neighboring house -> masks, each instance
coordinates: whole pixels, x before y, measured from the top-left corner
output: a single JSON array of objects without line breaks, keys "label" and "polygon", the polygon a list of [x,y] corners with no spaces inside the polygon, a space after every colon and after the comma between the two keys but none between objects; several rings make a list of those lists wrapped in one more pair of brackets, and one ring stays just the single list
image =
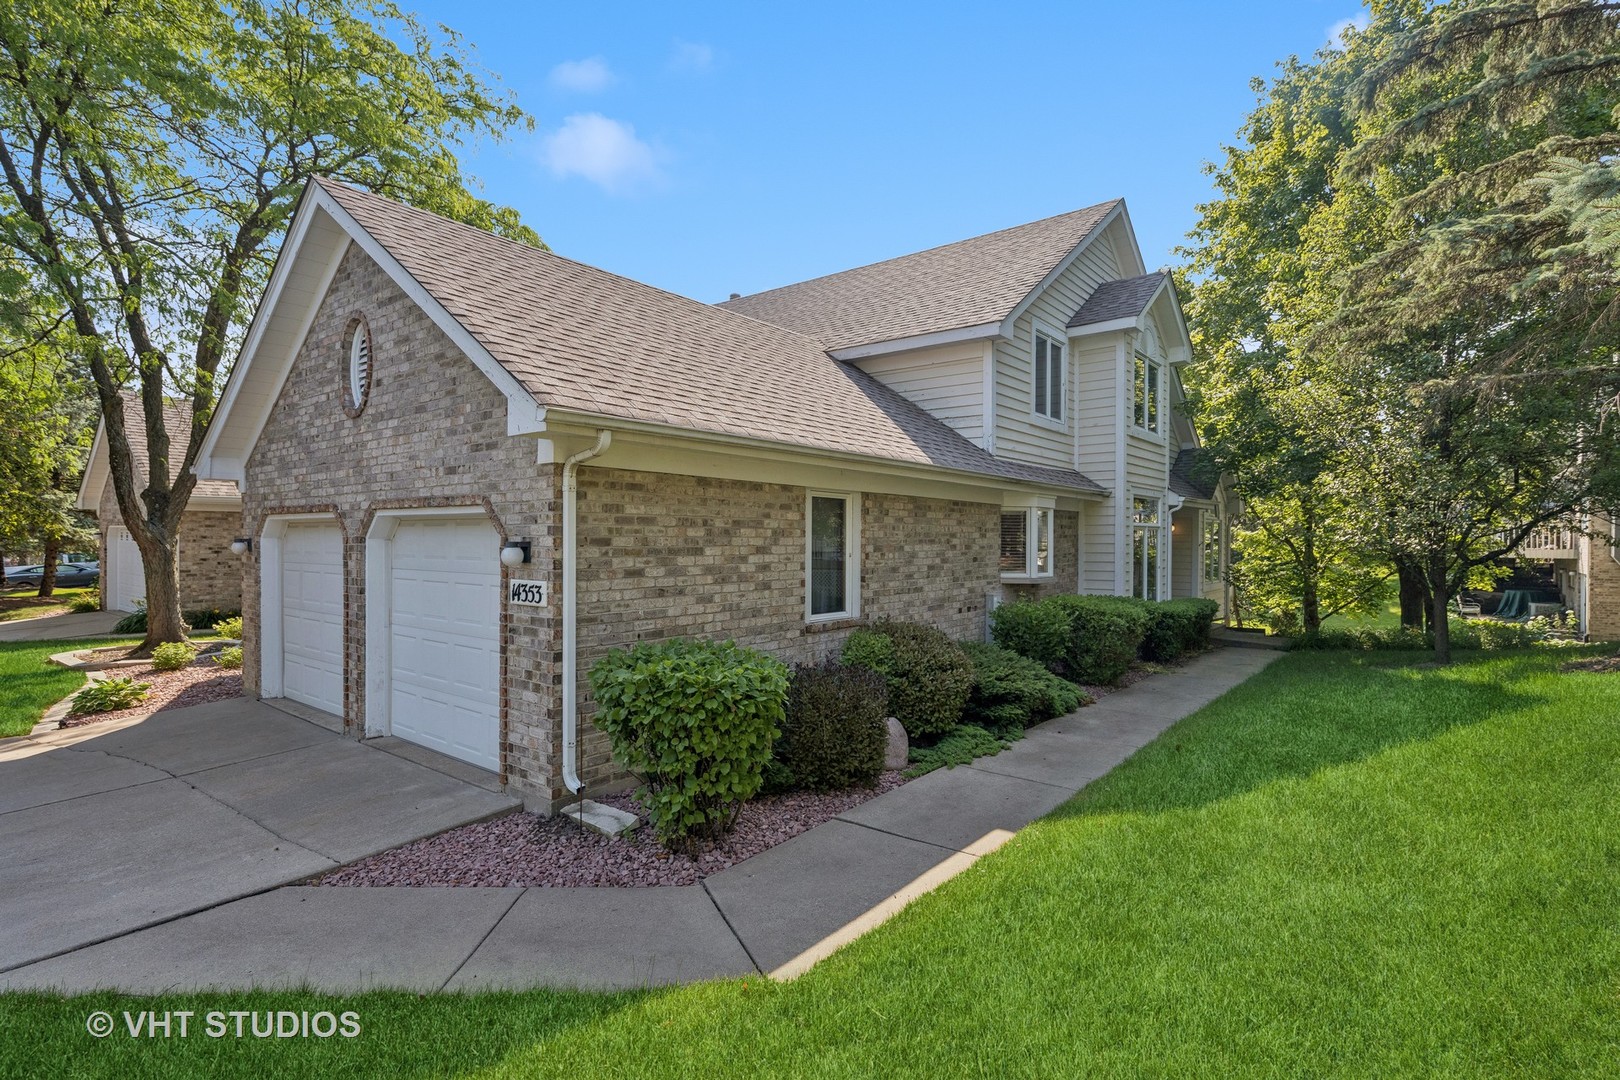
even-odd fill
[{"label": "neighboring house", "polygon": [[1518,550],[1519,557],[1550,562],[1554,573],[1554,580],[1562,595],[1567,609],[1575,612],[1581,635],[1589,640],[1620,641],[1620,526],[1614,518],[1594,513],[1587,518],[1580,529],[1548,528],[1536,531]]},{"label": "neighboring house", "polygon": [[[199,478],[182,517],[177,553],[181,610],[237,610],[242,606],[243,570],[240,559],[230,551],[232,540],[242,534],[242,500],[234,482]],[[146,594],[142,557],[120,514],[110,473],[104,420],[98,427],[76,505],[79,509],[96,514],[100,533],[101,597],[104,610],[133,610]],[[124,394],[124,421],[134,465],[136,493],[144,488],[149,455],[144,411],[135,395]],[[172,438],[185,439],[191,423],[188,406],[167,404],[163,421]],[[179,472],[177,453],[170,480]]]},{"label": "neighboring house", "polygon": [[956,638],[984,638],[990,608],[1017,596],[1076,591],[1151,596],[1219,594],[1224,495],[1197,482],[1183,454],[1195,440],[1175,408],[1190,344],[1171,282],[1145,268],[1121,200],[716,306],[696,302],[377,197],[318,180],[307,188],[202,450],[200,475],[241,485],[245,505],[247,689],[333,713],[355,735],[401,737],[494,771],[543,810],[623,780],[604,735],[590,725],[586,671],[607,649],[679,635],[731,638],[794,663],[835,655],[850,630],[883,615],[932,623]]}]

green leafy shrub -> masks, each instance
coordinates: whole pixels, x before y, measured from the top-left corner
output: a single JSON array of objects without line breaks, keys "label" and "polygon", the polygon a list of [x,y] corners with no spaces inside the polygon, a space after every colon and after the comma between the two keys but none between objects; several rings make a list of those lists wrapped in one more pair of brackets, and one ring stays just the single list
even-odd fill
[{"label": "green leafy shrub", "polygon": [[[238,609],[197,609],[183,612],[183,619],[193,630],[218,629],[220,623],[233,619],[239,619],[240,613]],[[225,636],[240,636],[238,635],[221,635]]]},{"label": "green leafy shrub", "polygon": [[159,645],[154,650],[151,663],[153,668],[158,671],[170,671],[179,670],[191,664],[196,656],[196,650],[190,645],[183,642],[172,642]]},{"label": "green leafy shrub", "polygon": [[137,704],[148,696],[151,684],[135,682],[131,677],[115,677],[91,683],[73,697],[70,712],[77,714],[96,714],[128,708]]},{"label": "green leafy shrub", "polygon": [[147,613],[145,599],[135,599],[136,610],[118,621],[114,626],[114,631],[121,634],[146,633],[147,629]]},{"label": "green leafy shrub", "polygon": [[1212,621],[1220,607],[1215,601],[1199,598],[1180,598],[1147,605],[1149,620],[1140,649],[1141,659],[1156,662],[1168,662],[1188,653],[1199,651],[1209,646]]},{"label": "green leafy shrub", "polygon": [[1021,733],[1002,737],[976,725],[962,724],[953,728],[931,746],[912,748],[909,754],[910,767],[903,774],[911,779],[943,767],[949,768],[970,763],[977,758],[996,755],[1011,742],[1021,737]]},{"label": "green leafy shrub", "polygon": [[68,600],[68,607],[71,612],[78,613],[85,613],[99,611],[101,603],[99,588],[90,588]]},{"label": "green leafy shrub", "polygon": [[1059,595],[1040,602],[1058,607],[1065,615],[1069,626],[1069,640],[1064,659],[1065,675],[1073,681],[1085,684],[1106,685],[1117,682],[1137,657],[1149,620],[1146,603],[1126,597]]},{"label": "green leafy shrub", "polygon": [[964,715],[964,721],[998,732],[1019,731],[1033,724],[1072,712],[1089,700],[1079,687],[1053,674],[1038,662],[996,645],[963,642],[962,647],[974,664],[975,681]]},{"label": "green leafy shrub", "polygon": [[222,668],[237,669],[241,668],[243,663],[243,649],[240,645],[227,647],[214,654],[214,663]]},{"label": "green leafy shrub", "polygon": [[764,769],[783,720],[788,689],[788,669],[777,660],[729,642],[678,639],[610,652],[593,666],[589,678],[597,704],[596,723],[609,735],[616,757],[642,780],[650,819],[661,842],[670,849],[693,851],[701,840],[719,837],[734,824],[740,805],[760,789]]},{"label": "green leafy shrub", "polygon": [[992,639],[996,645],[1041,664],[1054,671],[1061,669],[1070,646],[1071,626],[1067,613],[1059,606],[1045,602],[1021,601],[996,608],[990,615]]},{"label": "green leafy shrub", "polygon": [[843,664],[877,672],[886,678],[890,713],[898,719],[911,739],[924,739],[946,733],[958,725],[973,685],[973,666],[967,655],[938,628],[882,618],[870,628],[858,630],[849,637],[842,655]]},{"label": "green leafy shrub", "polygon": [[777,791],[791,786],[820,791],[836,790],[873,781],[882,772],[887,742],[887,686],[885,678],[872,670],[829,663],[797,666],[793,672],[782,729],[773,749],[773,768],[767,778],[767,787]]},{"label": "green leafy shrub", "polygon": [[243,619],[239,614],[214,623],[213,628],[221,638],[236,640],[241,640],[243,632]]}]

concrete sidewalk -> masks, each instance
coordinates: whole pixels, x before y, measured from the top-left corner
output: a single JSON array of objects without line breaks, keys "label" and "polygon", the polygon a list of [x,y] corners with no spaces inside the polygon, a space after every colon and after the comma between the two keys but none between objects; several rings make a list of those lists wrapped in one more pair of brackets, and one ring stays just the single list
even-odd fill
[{"label": "concrete sidewalk", "polygon": [[796,973],[925,889],[993,849],[1000,839],[1047,813],[1173,725],[1278,658],[1272,651],[1217,650],[1173,674],[1156,676],[1063,718],[1038,726],[1006,752],[964,767],[934,772],[691,887],[642,889],[280,888],[0,974],[0,987],[82,991],[112,987],[130,992],[301,986],[332,993],[387,987],[417,990],[552,987],[613,988],[668,984],[762,972]]}]

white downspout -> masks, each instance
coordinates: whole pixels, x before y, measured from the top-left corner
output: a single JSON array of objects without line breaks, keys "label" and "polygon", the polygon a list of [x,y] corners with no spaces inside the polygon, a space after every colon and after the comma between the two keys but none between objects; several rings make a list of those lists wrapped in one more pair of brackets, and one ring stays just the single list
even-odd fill
[{"label": "white downspout", "polygon": [[600,429],[594,447],[569,456],[564,463],[562,473],[563,503],[562,552],[562,766],[564,783],[570,793],[579,793],[583,785],[578,775],[577,714],[577,609],[576,592],[577,562],[576,545],[577,521],[576,498],[578,465],[605,452],[611,444],[611,431]]}]

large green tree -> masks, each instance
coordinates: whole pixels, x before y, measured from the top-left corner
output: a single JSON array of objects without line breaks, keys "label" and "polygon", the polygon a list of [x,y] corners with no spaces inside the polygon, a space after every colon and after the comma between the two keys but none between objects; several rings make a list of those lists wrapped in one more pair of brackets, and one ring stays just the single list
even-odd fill
[{"label": "large green tree", "polygon": [[[31,287],[49,295],[93,381],[108,439],[111,475],[120,511],[145,562],[149,629],[143,649],[183,637],[175,550],[180,519],[196,481],[192,470],[219,384],[304,183],[315,174],[347,182],[538,245],[516,214],[473,196],[454,153],[463,140],[498,136],[527,117],[470,62],[462,40],[446,29],[432,30],[390,3],[371,0],[236,0],[220,4],[187,0],[16,0],[0,9],[0,245],[27,271]],[[149,434],[144,486],[138,491],[119,392],[133,388]],[[185,431],[166,431],[162,416],[166,398],[188,402],[191,422]]]},{"label": "large green tree", "polygon": [[[1287,64],[1218,175],[1223,197],[1205,209],[1195,253],[1195,314],[1202,332],[1228,339],[1209,376],[1216,391],[1261,370],[1263,408],[1239,407],[1200,414],[1206,429],[1231,449],[1231,470],[1280,478],[1341,514],[1337,522],[1389,560],[1428,595],[1438,660],[1449,660],[1448,602],[1460,587],[1543,523],[1563,518],[1616,486],[1615,429],[1601,427],[1598,405],[1615,394],[1614,337],[1602,316],[1614,299],[1612,267],[1602,267],[1603,230],[1578,225],[1592,217],[1595,169],[1615,154],[1616,88],[1608,66],[1592,58],[1616,52],[1610,4],[1374,2],[1370,27],[1308,65]],[[1276,436],[1257,450],[1237,435],[1249,423]],[[1304,394],[1319,406],[1280,413],[1269,404]],[[1581,51],[1597,75],[1579,74]],[[1275,471],[1278,461],[1296,465],[1294,475]],[[1219,392],[1194,399],[1221,404]]]}]

